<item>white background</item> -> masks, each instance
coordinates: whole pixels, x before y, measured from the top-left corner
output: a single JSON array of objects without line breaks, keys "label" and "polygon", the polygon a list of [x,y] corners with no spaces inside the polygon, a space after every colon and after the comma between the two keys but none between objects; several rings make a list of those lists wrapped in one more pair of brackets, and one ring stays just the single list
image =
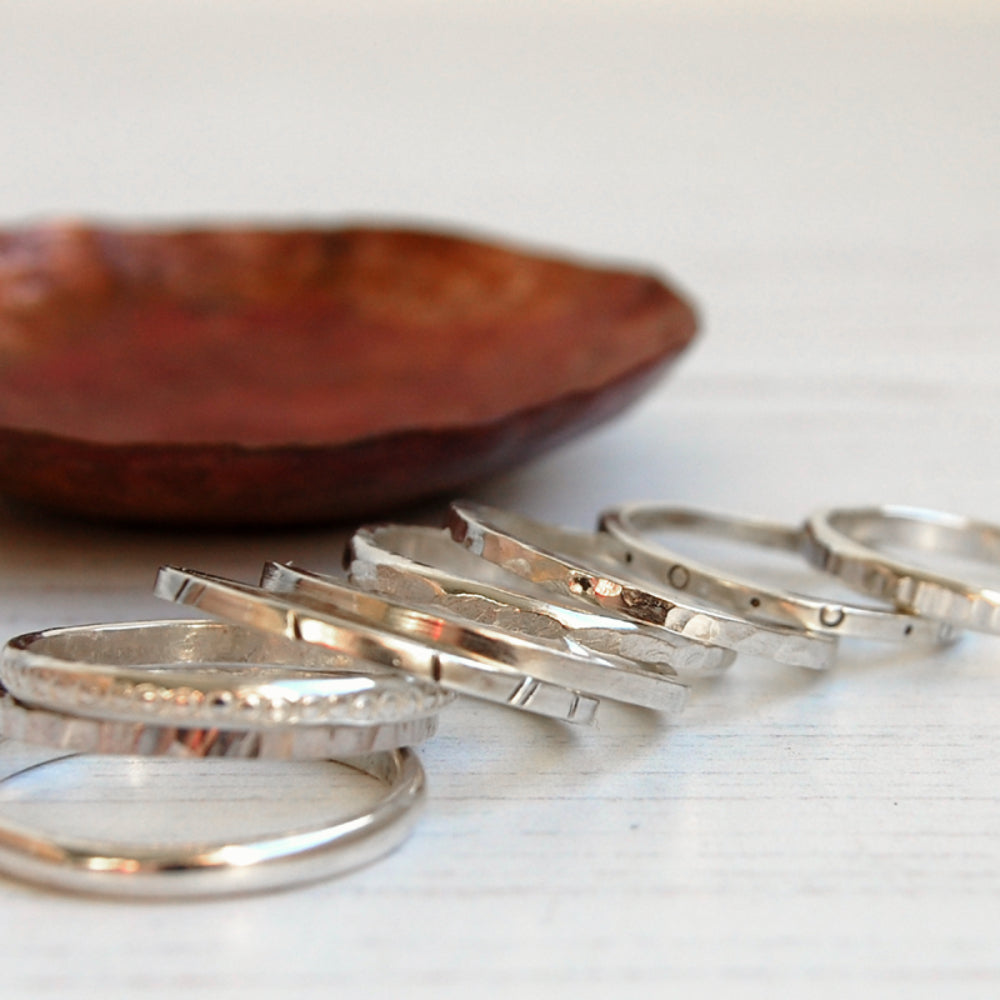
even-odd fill
[{"label": "white background", "polygon": [[[467,490],[471,496],[586,529],[605,504],[652,497],[792,520],[827,504],[910,502],[1000,520],[997,288],[1000,275],[1000,7],[989,0],[866,3],[414,0],[410,2],[0,0],[0,223],[69,215],[127,220],[377,218],[455,227],[666,271],[697,299],[703,336],[662,385],[624,418],[525,468]],[[697,696],[676,726],[612,708],[595,731],[578,732],[467,702],[452,710],[422,754],[430,779],[430,806],[412,839],[388,860],[344,878],[271,896],[201,903],[135,904],[66,896],[0,881],[0,994],[7,1000],[55,997],[585,996],[746,995],[996,996],[1000,986],[1000,644],[976,636],[946,654],[847,644],[837,670],[820,678],[749,662]],[[156,565],[167,561],[252,578],[263,558],[291,558],[323,570],[338,565],[342,530],[226,537],[144,532],[71,524],[0,506],[0,627],[5,635],[58,623],[171,615],[148,595]],[[248,793],[270,809],[282,786],[264,777]],[[89,792],[56,787],[51,796],[85,800]]]}]

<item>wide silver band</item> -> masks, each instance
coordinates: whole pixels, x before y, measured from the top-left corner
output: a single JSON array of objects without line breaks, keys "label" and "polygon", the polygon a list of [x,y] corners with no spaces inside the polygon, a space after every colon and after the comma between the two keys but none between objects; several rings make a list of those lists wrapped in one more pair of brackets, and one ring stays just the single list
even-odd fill
[{"label": "wide silver band", "polygon": [[621,657],[652,667],[665,667],[681,676],[715,673],[729,666],[736,656],[732,651],[677,636],[662,629],[570,600],[559,601],[558,596],[482,559],[455,543],[447,529],[408,525],[387,524],[359,529],[349,541],[349,580],[358,587],[389,596],[407,604],[432,607],[487,625],[562,644],[569,651],[591,650],[600,654]]},{"label": "wide silver band", "polygon": [[[385,785],[385,794],[373,806],[330,821],[241,841],[225,839],[195,843],[160,844],[98,843],[71,835],[54,835],[11,822],[0,816],[0,869],[17,878],[58,888],[118,896],[185,897],[254,892],[318,880],[349,871],[372,861],[396,848],[412,830],[425,794],[425,775],[415,752],[406,748],[337,761],[374,777]],[[53,756],[50,751],[30,767],[43,767]],[[22,765],[13,773],[1,776],[5,781],[26,770]]]},{"label": "wide silver band", "polygon": [[396,671],[297,643],[247,627],[202,620],[123,623],[57,628],[19,636],[8,642],[0,659],[0,681],[17,699],[75,715],[166,725],[251,729],[305,725],[367,726],[408,721],[436,713],[452,698],[440,686]]},{"label": "wide silver band", "polygon": [[937,572],[886,551],[887,547],[908,549],[923,554],[958,557],[974,561],[996,577],[1000,568],[1000,526],[944,512],[903,506],[885,506],[865,508],[824,510],[807,518],[804,551],[814,564],[835,575],[856,590],[889,600],[902,609],[958,628],[1000,634],[1000,584],[981,586],[949,573]]},{"label": "wide silver band", "polygon": [[466,502],[451,504],[448,525],[453,537],[471,551],[538,584],[641,621],[662,626],[669,631],[748,654],[810,669],[825,669],[831,665],[836,655],[836,640],[829,636],[786,626],[755,623],[703,605],[684,600],[680,592],[626,576],[627,547],[609,535],[575,532],[545,524],[510,512]]},{"label": "wide silver band", "polygon": [[[269,590],[299,599],[317,602],[320,607],[340,613],[357,614],[376,619],[384,626],[459,646],[479,656],[485,654],[501,663],[528,672],[532,678],[562,688],[617,700],[671,714],[678,714],[687,702],[688,688],[671,673],[644,669],[629,660],[599,656],[583,650],[575,655],[556,644],[452,616],[445,617],[437,610],[423,610],[343,586],[333,579],[292,567],[267,563],[263,579],[264,586]],[[441,683],[448,685],[447,679],[442,676]]]},{"label": "wide silver band", "polygon": [[243,728],[171,724],[155,722],[132,722],[71,714],[22,702],[0,686],[0,736],[65,751],[138,756],[257,758],[292,760],[319,760],[398,748],[419,743],[437,732],[437,716],[426,716],[404,721],[364,725],[302,725]]},{"label": "wide silver band", "polygon": [[710,601],[754,621],[776,623],[832,634],[879,640],[943,641],[952,637],[952,628],[908,613],[840,601],[830,601],[767,585],[702,563],[673,549],[659,538],[654,542],[647,537],[650,532],[675,531],[704,534],[798,554],[803,550],[804,530],[766,521],[654,503],[634,503],[613,508],[601,514],[599,527],[624,545],[624,557],[630,567],[672,587]]},{"label": "wide silver band", "polygon": [[[294,597],[205,574],[164,566],[158,574],[155,591],[160,597],[191,606],[228,621],[237,622],[330,650],[334,654],[354,656],[431,680],[447,689],[566,721],[589,724],[594,718],[599,701],[581,692],[534,677],[523,661],[538,658],[543,649],[509,636],[488,637],[469,627],[458,627],[442,619],[428,621],[406,608],[394,606],[371,594],[351,590],[343,610],[334,611],[327,600],[308,596],[298,587]],[[558,654],[544,650],[552,658]]]}]

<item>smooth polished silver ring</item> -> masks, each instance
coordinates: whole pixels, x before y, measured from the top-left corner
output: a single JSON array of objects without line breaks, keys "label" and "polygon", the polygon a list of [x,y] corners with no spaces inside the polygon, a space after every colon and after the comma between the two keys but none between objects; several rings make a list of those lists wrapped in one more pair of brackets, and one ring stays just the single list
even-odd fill
[{"label": "smooth polished silver ring", "polygon": [[1000,526],[941,511],[903,506],[888,506],[824,510],[806,519],[804,550],[811,562],[858,590],[890,601],[900,608],[958,628],[1000,634],[1000,585],[978,585],[946,572],[938,572],[887,550],[901,548],[933,557],[953,556],[971,560],[996,574],[1000,567]]},{"label": "smooth polished silver ring", "polygon": [[[244,840],[220,839],[201,842],[140,844],[98,842],[70,834],[58,835],[14,823],[0,815],[0,869],[13,877],[57,888],[106,895],[137,897],[189,897],[237,894],[276,889],[339,875],[369,863],[395,849],[410,834],[425,796],[425,776],[417,755],[407,748],[334,760],[373,777],[385,786],[383,795],[374,805],[325,822]],[[67,756],[55,756],[50,751],[33,764],[1,777],[4,781]]]},{"label": "smooth polished silver ring", "polygon": [[[160,597],[201,610],[228,621],[237,622],[346,655],[355,656],[439,683],[447,689],[566,721],[588,724],[593,721],[599,701],[583,692],[534,677],[528,668],[540,661],[541,648],[507,635],[488,636],[473,628],[456,626],[446,620],[421,618],[408,608],[392,605],[372,594],[349,590],[342,609],[334,611],[327,593],[309,598],[299,586],[293,596],[202,573],[163,566],[157,577],[155,592]],[[552,658],[558,655],[547,648],[543,652]],[[277,584],[278,576],[268,580]]]},{"label": "smooth polished silver ring", "polygon": [[944,641],[954,637],[952,627],[891,608],[872,607],[850,602],[819,599],[782,588],[770,586],[706,564],[673,549],[659,538],[653,541],[647,535],[668,530],[704,534],[801,555],[804,545],[803,529],[761,520],[656,503],[632,503],[609,509],[599,519],[599,527],[624,545],[624,557],[629,566],[677,589],[692,594],[753,620],[781,624],[832,634],[879,640]]},{"label": "smooth polished silver ring", "polygon": [[0,681],[17,699],[75,715],[168,725],[248,729],[317,725],[366,726],[409,721],[437,713],[452,697],[439,685],[346,656],[339,657],[250,628],[215,621],[169,621],[102,624],[56,628],[15,637],[7,643],[0,658]]},{"label": "smooth polished silver ring", "polygon": [[77,715],[23,702],[0,685],[0,733],[2,737],[71,752],[116,755],[204,758],[210,757],[293,760],[318,760],[389,750],[422,742],[437,731],[437,716],[427,716],[401,721],[361,725],[303,725],[242,728],[146,721],[138,722]]},{"label": "smooth polished silver ring", "polygon": [[662,629],[574,601],[560,599],[555,594],[477,556],[455,543],[447,529],[408,525],[386,524],[359,529],[348,542],[349,580],[357,586],[412,605],[430,606],[480,623],[556,643],[570,652],[595,652],[601,655],[621,657],[653,669],[666,669],[680,676],[714,674],[729,666],[735,658],[733,651],[677,636]]},{"label": "smooth polished silver ring", "polygon": [[672,632],[744,653],[810,669],[827,669],[836,656],[837,641],[834,637],[787,626],[758,623],[685,599],[682,593],[625,574],[627,550],[620,542],[606,534],[576,532],[543,523],[506,511],[468,502],[452,503],[447,523],[453,537],[472,552],[541,585],[645,622],[656,624]]},{"label": "smooth polished silver ring", "polygon": [[[529,673],[531,677],[559,688],[585,692],[588,696],[605,697],[671,714],[678,714],[687,702],[688,688],[671,672],[643,669],[631,661],[616,657],[600,656],[590,651],[570,652],[556,644],[477,622],[444,615],[436,609],[426,610],[344,586],[331,578],[292,567],[272,563],[265,566],[263,585],[270,591],[312,603],[321,608],[339,613],[360,614],[387,627],[442,643],[452,643],[473,653]],[[449,678],[442,673],[440,682],[449,687]]]}]

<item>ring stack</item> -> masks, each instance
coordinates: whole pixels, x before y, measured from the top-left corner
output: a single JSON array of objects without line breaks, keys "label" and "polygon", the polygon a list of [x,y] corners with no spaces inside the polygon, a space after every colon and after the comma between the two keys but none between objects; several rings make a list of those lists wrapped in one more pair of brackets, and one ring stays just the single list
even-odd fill
[{"label": "ring stack", "polygon": [[[75,753],[203,758],[262,758],[340,763],[377,779],[384,793],[375,805],[313,826],[235,842],[162,844],[97,843],[17,826],[0,816],[0,870],[64,889],[123,895],[192,896],[271,889],[346,872],[399,846],[411,830],[424,795],[424,774],[413,746],[435,735],[439,714],[463,694],[565,723],[592,724],[605,698],[678,717],[693,687],[745,657],[821,671],[833,665],[840,638],[893,641],[933,651],[965,630],[1000,633],[1000,526],[912,506],[832,509],[810,516],[797,526],[661,503],[630,503],[603,511],[596,532],[571,530],[472,502],[455,502],[442,529],[390,524],[360,527],[344,554],[349,578],[275,562],[264,564],[259,585],[169,566],[159,570],[154,593],[211,617],[55,628],[12,638],[0,657],[0,735],[42,748],[33,768]],[[680,550],[663,537],[677,534],[713,538],[792,555],[865,597],[831,600],[768,584]],[[978,581],[964,580],[968,563]]]}]

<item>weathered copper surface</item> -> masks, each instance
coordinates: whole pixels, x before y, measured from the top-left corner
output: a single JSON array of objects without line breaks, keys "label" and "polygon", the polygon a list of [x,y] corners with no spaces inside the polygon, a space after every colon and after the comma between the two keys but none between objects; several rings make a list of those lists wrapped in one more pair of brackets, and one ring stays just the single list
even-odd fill
[{"label": "weathered copper surface", "polygon": [[0,493],[65,511],[116,519],[189,524],[278,524],[367,515],[445,491],[533,456],[617,412],[644,390],[695,334],[693,310],[660,280],[647,274],[595,267],[465,238],[400,229],[206,229],[146,231],[61,225],[0,232]]}]

